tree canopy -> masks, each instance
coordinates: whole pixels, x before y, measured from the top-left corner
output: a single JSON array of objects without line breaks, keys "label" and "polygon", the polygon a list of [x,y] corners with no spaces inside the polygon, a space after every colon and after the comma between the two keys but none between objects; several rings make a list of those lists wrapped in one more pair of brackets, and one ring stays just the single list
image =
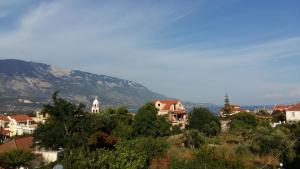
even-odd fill
[{"label": "tree canopy", "polygon": [[220,131],[220,123],[218,117],[217,117],[207,108],[197,107],[199,108],[193,108],[189,116],[189,128],[194,129],[196,129],[201,132],[205,133],[205,134],[210,136],[218,134]]},{"label": "tree canopy", "polygon": [[146,136],[150,136],[154,137],[165,136],[170,134],[170,125],[165,116],[157,116],[157,111],[158,111],[153,103],[148,103],[146,104],[140,108],[135,116],[134,129],[135,135]]}]

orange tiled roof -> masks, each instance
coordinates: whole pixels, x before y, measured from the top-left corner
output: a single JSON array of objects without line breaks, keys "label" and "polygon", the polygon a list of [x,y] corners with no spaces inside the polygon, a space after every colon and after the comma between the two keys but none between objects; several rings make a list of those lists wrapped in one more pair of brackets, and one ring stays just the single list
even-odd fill
[{"label": "orange tiled roof", "polygon": [[300,103],[298,103],[294,105],[287,109],[287,111],[300,111]]},{"label": "orange tiled roof", "polygon": [[286,110],[293,106],[294,105],[275,105],[273,108],[273,110],[278,110],[283,111],[281,110]]},{"label": "orange tiled roof", "polygon": [[32,121],[33,121],[33,120],[30,116],[22,114],[18,114],[20,115],[15,115],[9,116],[19,122],[26,122],[27,120]]},{"label": "orange tiled roof", "polygon": [[170,107],[173,105],[178,103],[180,101],[178,100],[156,100],[155,102],[159,101],[160,102],[164,104],[165,104],[163,108],[161,109],[164,110],[170,110]]},{"label": "orange tiled roof", "polygon": [[3,152],[12,151],[10,150],[16,149],[27,150],[31,150],[31,148],[33,144],[33,138],[32,136],[28,136],[26,137],[18,138],[14,139],[9,142],[5,143],[1,145],[0,146],[0,153]]}]

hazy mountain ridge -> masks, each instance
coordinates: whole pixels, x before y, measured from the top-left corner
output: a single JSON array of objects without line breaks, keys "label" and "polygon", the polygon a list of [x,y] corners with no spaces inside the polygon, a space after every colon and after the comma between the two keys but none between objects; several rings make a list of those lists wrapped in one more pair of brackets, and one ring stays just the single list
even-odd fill
[{"label": "hazy mountain ridge", "polygon": [[51,101],[51,96],[54,91],[59,90],[61,96],[65,97],[72,101],[81,102],[89,105],[92,99],[97,96],[99,97],[102,105],[107,106],[125,105],[131,108],[136,108],[146,102],[156,99],[166,99],[167,97],[151,91],[139,83],[134,82],[104,75],[99,75],[76,70],[67,70],[55,68],[46,64],[22,61],[20,60],[9,59],[7,60],[0,60],[0,102],[1,110],[13,109],[17,110],[22,109],[30,109],[41,106],[44,103]]}]

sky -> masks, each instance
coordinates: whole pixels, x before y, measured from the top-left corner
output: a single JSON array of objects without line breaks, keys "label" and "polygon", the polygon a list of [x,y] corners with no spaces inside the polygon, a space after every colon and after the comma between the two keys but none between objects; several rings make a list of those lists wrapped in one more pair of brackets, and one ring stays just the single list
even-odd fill
[{"label": "sky", "polygon": [[222,104],[226,92],[231,102],[242,105],[292,103],[300,100],[300,1],[296,0],[190,0],[186,1],[174,0],[82,0],[0,0],[0,59],[19,59],[49,64],[60,68],[81,70],[131,80],[142,84],[155,92],[186,101]]}]

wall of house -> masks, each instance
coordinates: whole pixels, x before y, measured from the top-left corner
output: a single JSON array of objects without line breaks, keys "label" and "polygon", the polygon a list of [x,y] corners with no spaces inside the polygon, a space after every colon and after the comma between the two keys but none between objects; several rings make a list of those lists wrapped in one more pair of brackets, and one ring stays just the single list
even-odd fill
[{"label": "wall of house", "polygon": [[287,111],[286,114],[286,120],[287,122],[296,121],[300,121],[300,111]]},{"label": "wall of house", "polygon": [[59,156],[62,152],[58,151],[35,151],[36,154],[41,154],[44,162],[47,164],[57,161]]}]

